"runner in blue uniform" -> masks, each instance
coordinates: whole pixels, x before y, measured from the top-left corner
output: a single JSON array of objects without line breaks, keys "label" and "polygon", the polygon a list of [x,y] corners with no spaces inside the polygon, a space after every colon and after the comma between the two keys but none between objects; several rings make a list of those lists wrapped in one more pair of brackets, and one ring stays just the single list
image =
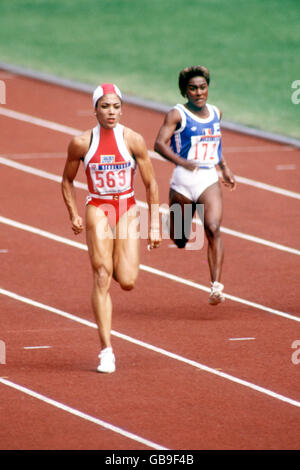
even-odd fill
[{"label": "runner in blue uniform", "polygon": [[169,197],[170,209],[179,204],[181,211],[180,228],[175,221],[174,212],[170,210],[170,236],[179,249],[185,247],[189,237],[186,227],[191,225],[192,218],[196,210],[204,205],[204,228],[208,243],[208,260],[210,272],[211,288],[209,303],[214,306],[226,299],[223,293],[224,285],[220,282],[224,255],[224,248],[220,230],[223,208],[222,192],[216,168],[217,164],[221,170],[223,183],[233,191],[236,187],[236,181],[223,156],[220,123],[222,113],[218,108],[207,103],[210,75],[208,69],[202,66],[194,66],[182,70],[179,75],[179,88],[181,93],[188,101],[184,105],[178,104],[169,111],[159,132],[155,144],[155,151],[176,165],[171,179]]}]

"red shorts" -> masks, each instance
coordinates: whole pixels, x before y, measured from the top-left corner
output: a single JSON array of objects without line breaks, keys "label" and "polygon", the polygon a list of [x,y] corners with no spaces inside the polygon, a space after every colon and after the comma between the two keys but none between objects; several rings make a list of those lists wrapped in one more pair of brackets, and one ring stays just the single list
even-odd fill
[{"label": "red shorts", "polygon": [[136,204],[135,195],[128,198],[120,199],[116,197],[115,199],[106,199],[94,198],[88,195],[86,205],[92,205],[96,207],[101,209],[107,217],[110,227],[113,229],[119,220],[130,208]]}]

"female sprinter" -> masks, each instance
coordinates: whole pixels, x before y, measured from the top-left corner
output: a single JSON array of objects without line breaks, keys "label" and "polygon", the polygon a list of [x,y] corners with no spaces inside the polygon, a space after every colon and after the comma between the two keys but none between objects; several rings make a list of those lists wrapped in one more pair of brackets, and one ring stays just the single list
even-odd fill
[{"label": "female sprinter", "polygon": [[[170,208],[179,207],[181,216],[178,224],[178,217],[175,221],[174,211],[170,211],[170,235],[178,248],[184,248],[188,240],[189,233],[183,233],[184,228],[189,227],[195,210],[204,204],[204,227],[208,243],[208,260],[210,272],[211,288],[209,303],[214,306],[225,300],[223,292],[224,286],[220,283],[224,253],[224,249],[220,231],[222,215],[222,193],[216,169],[217,164],[221,170],[224,184],[234,190],[236,186],[235,178],[228,167],[222,154],[220,123],[222,112],[214,106],[207,103],[210,75],[208,69],[202,66],[194,66],[182,70],[179,75],[179,88],[182,96],[188,99],[184,105],[178,104],[168,112],[155,142],[155,150],[165,158],[176,165],[171,179],[169,197]],[[179,212],[175,210],[175,214],[177,217]]]},{"label": "female sprinter", "polygon": [[112,304],[109,291],[112,278],[116,280],[124,290],[129,290],[133,288],[138,275],[139,266],[140,238],[139,216],[134,195],[133,182],[134,170],[138,165],[145,188],[150,217],[148,236],[150,249],[158,247],[161,243],[159,224],[159,201],[158,188],[144,139],[137,133],[119,123],[121,114],[122,98],[120,90],[113,84],[102,84],[96,88],[93,94],[93,105],[98,123],[93,129],[73,138],[70,143],[62,181],[62,189],[63,197],[69,213],[74,233],[79,234],[83,229],[83,222],[78,212],[73,183],[82,159],[85,167],[89,192],[86,205],[86,238],[93,275],[92,305],[99,332],[101,350],[99,355],[100,361],[97,371],[105,373],[115,372],[115,356],[112,348],[111,339]]}]

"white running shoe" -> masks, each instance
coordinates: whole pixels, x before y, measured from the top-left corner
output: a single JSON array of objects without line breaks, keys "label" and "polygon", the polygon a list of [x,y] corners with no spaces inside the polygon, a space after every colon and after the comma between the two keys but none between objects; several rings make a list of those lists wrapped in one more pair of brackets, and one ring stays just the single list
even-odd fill
[{"label": "white running shoe", "polygon": [[224,285],[216,281],[210,284],[212,285],[209,300],[209,304],[214,305],[216,305],[220,303],[225,301],[225,297],[223,294]]},{"label": "white running shoe", "polygon": [[100,363],[98,367],[97,366],[97,371],[103,373],[111,373],[115,372],[116,368],[115,363],[115,357],[111,347],[110,347],[103,349],[100,353],[98,357],[100,358]]}]

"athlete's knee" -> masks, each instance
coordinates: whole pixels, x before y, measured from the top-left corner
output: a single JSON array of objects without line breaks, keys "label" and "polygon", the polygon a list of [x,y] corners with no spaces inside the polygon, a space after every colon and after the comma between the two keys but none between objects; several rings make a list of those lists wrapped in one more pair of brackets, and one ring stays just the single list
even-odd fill
[{"label": "athlete's knee", "polygon": [[114,278],[119,284],[122,289],[128,291],[132,290],[135,286],[136,281],[137,277],[137,273],[131,272],[119,273],[121,272],[116,271],[114,274]]},{"label": "athlete's knee", "polygon": [[118,280],[120,287],[124,290],[130,291],[131,290],[135,287],[136,279],[133,275],[132,277],[127,276],[126,277],[122,277]]},{"label": "athlete's knee", "polygon": [[213,222],[206,223],[205,226],[205,230],[208,238],[216,238],[220,236],[220,224],[217,222],[211,221]]},{"label": "athlete's knee", "polygon": [[128,291],[132,290],[135,286],[135,280],[133,279],[128,279],[123,282],[120,282],[120,285],[123,290],[127,290]]},{"label": "athlete's knee", "polygon": [[94,278],[96,286],[100,289],[104,289],[108,287],[110,280],[111,276],[109,270],[103,265],[97,266],[99,267],[94,268]]}]

